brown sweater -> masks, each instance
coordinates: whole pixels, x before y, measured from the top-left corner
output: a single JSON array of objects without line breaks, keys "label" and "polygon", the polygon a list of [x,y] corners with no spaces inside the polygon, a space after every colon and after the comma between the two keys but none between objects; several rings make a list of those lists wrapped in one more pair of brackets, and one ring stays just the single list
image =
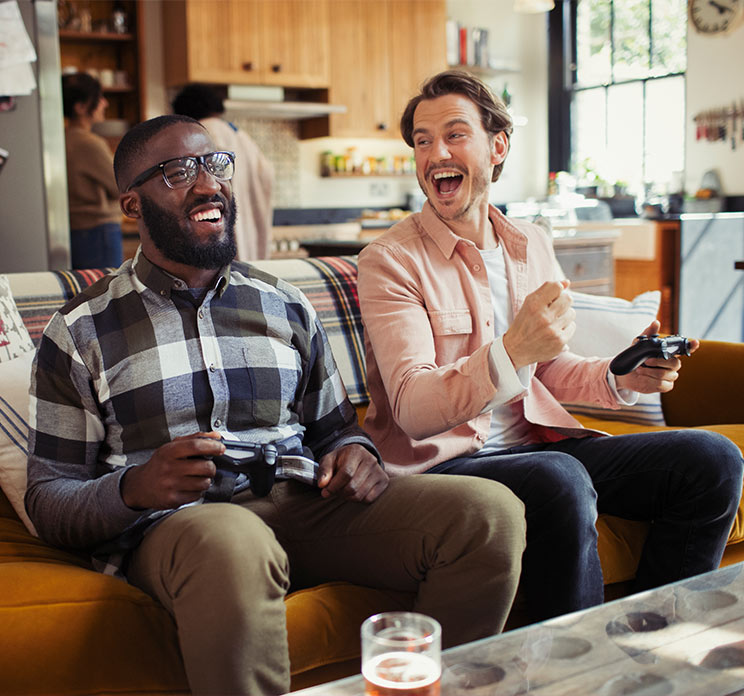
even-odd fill
[{"label": "brown sweater", "polygon": [[122,215],[118,201],[119,194],[113,171],[113,156],[105,140],[92,132],[76,127],[68,127],[65,132],[66,144],[68,191],[70,225],[71,229],[86,229],[110,222],[121,222]]}]

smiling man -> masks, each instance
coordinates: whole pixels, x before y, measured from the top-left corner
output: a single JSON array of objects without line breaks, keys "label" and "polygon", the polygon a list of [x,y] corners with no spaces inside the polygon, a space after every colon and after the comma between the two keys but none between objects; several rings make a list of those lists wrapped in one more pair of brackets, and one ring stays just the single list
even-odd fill
[{"label": "smiling man", "polygon": [[[499,179],[509,148],[513,124],[504,106],[481,81],[464,72],[448,71],[431,78],[409,103],[400,121],[403,138],[414,149],[417,177],[427,199],[421,213],[412,215],[369,244],[359,256],[359,295],[364,326],[370,405],[364,422],[393,478],[425,472],[475,476],[504,483],[526,504],[527,538],[522,581],[531,618],[537,621],[602,602],[603,580],[598,554],[596,524],[598,511],[652,523],[636,575],[637,591],[718,567],[742,491],[742,456],[734,444],[719,435],[701,431],[669,432],[611,437],[586,430],[562,408],[560,401],[589,401],[609,408],[635,401],[638,392],[669,391],[681,366],[679,359],[651,359],[630,374],[615,378],[608,370],[610,360],[579,358],[567,349],[575,328],[567,281],[557,277],[551,241],[540,226],[507,218],[488,202],[490,183]],[[462,503],[453,492],[452,504],[462,510]],[[646,332],[655,333],[660,325],[654,321]]]},{"label": "smiling man", "polygon": [[[88,552],[102,572],[121,575],[160,601],[173,614],[190,689],[195,694],[283,694],[290,689],[290,672],[284,602],[288,589],[334,580],[411,593],[415,609],[439,619],[447,646],[486,636],[502,629],[516,591],[525,532],[523,504],[503,485],[464,480],[453,489],[467,510],[451,510],[452,483],[447,476],[389,481],[370,438],[358,427],[321,325],[310,303],[296,288],[249,265],[234,261],[233,154],[217,150],[202,124],[183,116],[163,116],[135,126],[120,142],[114,162],[123,213],[137,222],[142,245],[133,259],[80,294],[53,316],[44,332],[32,373],[27,508],[42,538],[59,546]],[[276,483],[268,490],[248,472],[236,472],[218,459],[226,451],[221,437],[236,438],[276,457]]]}]

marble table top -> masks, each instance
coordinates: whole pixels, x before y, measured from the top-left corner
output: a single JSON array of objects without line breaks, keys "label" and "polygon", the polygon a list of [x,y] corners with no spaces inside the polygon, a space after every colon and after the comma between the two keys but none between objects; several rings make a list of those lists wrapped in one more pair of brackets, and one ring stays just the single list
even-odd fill
[{"label": "marble table top", "polygon": [[[542,696],[725,696],[744,695],[744,562],[683,581],[447,650],[443,653],[442,696],[515,696],[519,694],[536,694]],[[361,675],[295,692],[293,696],[363,696],[364,686]]]}]

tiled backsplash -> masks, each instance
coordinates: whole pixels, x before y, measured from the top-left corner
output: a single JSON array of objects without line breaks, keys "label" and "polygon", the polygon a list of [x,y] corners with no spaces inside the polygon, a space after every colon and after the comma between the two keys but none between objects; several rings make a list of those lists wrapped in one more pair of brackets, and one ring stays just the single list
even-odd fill
[{"label": "tiled backsplash", "polygon": [[268,119],[254,119],[231,115],[230,120],[249,135],[258,145],[267,158],[271,161],[274,167],[275,175],[272,203],[274,208],[292,208],[300,206],[300,157],[297,121],[272,120]]}]

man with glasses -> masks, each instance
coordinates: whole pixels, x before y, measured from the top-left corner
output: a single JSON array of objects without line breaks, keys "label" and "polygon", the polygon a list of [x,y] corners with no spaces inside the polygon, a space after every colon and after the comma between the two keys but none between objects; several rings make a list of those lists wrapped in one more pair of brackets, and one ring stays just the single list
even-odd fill
[{"label": "man with glasses", "polygon": [[[114,163],[123,214],[137,220],[141,244],[134,258],[86,290],[55,314],[46,329],[33,367],[27,508],[42,538],[63,547],[89,551],[101,571],[122,575],[160,601],[174,616],[190,689],[197,694],[281,694],[291,686],[283,597],[291,589],[334,579],[415,594],[414,609],[439,619],[447,646],[484,636],[502,629],[516,590],[525,531],[522,503],[502,485],[474,479],[430,476],[388,481],[374,446],[357,424],[321,325],[307,299],[295,288],[246,264],[234,262],[233,154],[216,151],[204,127],[188,117],[164,116],[136,125],[120,142]],[[266,495],[254,493],[252,476],[223,465],[223,436],[277,452],[276,482]]]}]

